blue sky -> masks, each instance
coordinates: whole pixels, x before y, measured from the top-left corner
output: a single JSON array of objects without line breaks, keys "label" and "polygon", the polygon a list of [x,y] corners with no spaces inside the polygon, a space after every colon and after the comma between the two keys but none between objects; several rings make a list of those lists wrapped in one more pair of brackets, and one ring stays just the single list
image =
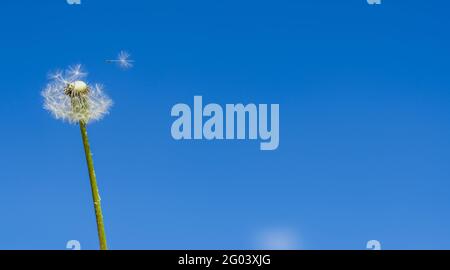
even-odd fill
[{"label": "blue sky", "polygon": [[[42,107],[41,93],[49,71],[80,63],[88,70],[90,81],[103,83],[115,103],[110,115],[102,121],[88,126],[102,199],[109,244],[112,249],[262,249],[269,239],[278,235],[289,239],[291,248],[312,249],[364,249],[368,240],[380,240],[383,249],[450,249],[450,70],[449,3],[445,1],[384,1],[380,6],[368,6],[364,0],[340,1],[255,1],[251,0],[203,1],[104,1],[82,0],[81,6],[72,6],[60,1],[4,1],[0,10],[1,85],[0,112],[1,129],[0,182],[0,249],[64,249],[68,240],[80,240],[83,249],[96,249],[98,245],[87,171],[78,127],[54,120]],[[262,152],[257,141],[174,141],[170,133],[172,106],[177,103],[192,103],[194,95],[202,95],[205,103],[280,103],[280,146],[277,151]],[[136,61],[135,68],[125,71],[104,63],[123,49],[128,50]]]}]

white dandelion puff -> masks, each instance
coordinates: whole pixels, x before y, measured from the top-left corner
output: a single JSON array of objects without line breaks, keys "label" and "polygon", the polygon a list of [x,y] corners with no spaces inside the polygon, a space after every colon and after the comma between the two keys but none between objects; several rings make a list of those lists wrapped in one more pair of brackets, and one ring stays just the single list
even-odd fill
[{"label": "white dandelion puff", "polygon": [[87,72],[86,74],[82,69],[82,66],[79,64],[74,66],[69,67],[68,72],[69,76],[73,76],[75,80],[77,78],[79,79],[84,78],[87,76]]},{"label": "white dandelion puff", "polygon": [[133,67],[134,60],[132,60],[130,59],[130,55],[129,53],[125,51],[121,51],[118,56],[117,59],[111,60],[106,60],[106,62],[111,63],[115,63],[120,67],[124,69],[128,69]]},{"label": "white dandelion puff", "polygon": [[50,81],[42,92],[44,99],[44,108],[53,114],[56,119],[60,119],[72,123],[76,123],[80,122],[87,123],[102,119],[109,111],[113,101],[104,93],[101,85],[97,84],[90,85],[84,81],[87,75],[82,69],[81,65],[77,65],[68,68],[66,71],[58,71],[50,76]]}]

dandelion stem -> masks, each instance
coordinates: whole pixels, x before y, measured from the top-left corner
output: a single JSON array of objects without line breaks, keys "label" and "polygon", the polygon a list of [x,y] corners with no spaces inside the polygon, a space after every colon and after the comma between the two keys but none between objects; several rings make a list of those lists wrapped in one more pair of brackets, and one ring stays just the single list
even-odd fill
[{"label": "dandelion stem", "polygon": [[98,234],[100,245],[100,250],[107,250],[107,244],[105,231],[103,218],[101,206],[101,201],[98,189],[94,167],[92,155],[90,148],[86,126],[86,124],[82,121],[80,121],[80,128],[84,147],[89,174],[93,200],[94,202],[95,213],[96,217]]}]

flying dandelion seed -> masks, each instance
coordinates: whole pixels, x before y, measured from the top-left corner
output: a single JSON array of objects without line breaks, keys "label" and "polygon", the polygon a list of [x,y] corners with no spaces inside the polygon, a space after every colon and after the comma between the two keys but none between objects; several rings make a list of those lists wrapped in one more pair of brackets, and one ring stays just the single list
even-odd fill
[{"label": "flying dandelion seed", "polygon": [[107,250],[106,234],[105,231],[99,192],[94,168],[92,154],[89,143],[86,125],[91,122],[103,118],[108,112],[112,104],[112,100],[104,94],[102,87],[98,84],[90,85],[83,80],[87,77],[87,73],[83,72],[80,65],[71,67],[65,71],[60,71],[50,76],[50,81],[42,93],[44,100],[44,108],[52,113],[55,118],[70,122],[79,124],[87,163],[96,218],[99,241],[101,250]]},{"label": "flying dandelion seed", "polygon": [[115,63],[120,67],[124,69],[128,69],[133,67],[134,60],[132,60],[130,59],[130,55],[129,53],[125,51],[121,51],[118,56],[117,59],[111,60],[106,60],[106,62],[111,63]]}]

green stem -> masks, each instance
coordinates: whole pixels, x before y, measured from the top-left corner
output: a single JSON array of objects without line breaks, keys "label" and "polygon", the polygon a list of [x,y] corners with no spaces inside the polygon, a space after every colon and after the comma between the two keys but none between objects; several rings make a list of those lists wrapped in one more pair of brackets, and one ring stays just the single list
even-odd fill
[{"label": "green stem", "polygon": [[83,121],[80,121],[80,128],[84,147],[89,174],[92,194],[93,199],[97,224],[98,235],[100,244],[100,250],[107,250],[107,244],[105,231],[103,218],[101,206],[101,201],[98,189],[94,167],[92,156],[89,143],[86,125]]}]

